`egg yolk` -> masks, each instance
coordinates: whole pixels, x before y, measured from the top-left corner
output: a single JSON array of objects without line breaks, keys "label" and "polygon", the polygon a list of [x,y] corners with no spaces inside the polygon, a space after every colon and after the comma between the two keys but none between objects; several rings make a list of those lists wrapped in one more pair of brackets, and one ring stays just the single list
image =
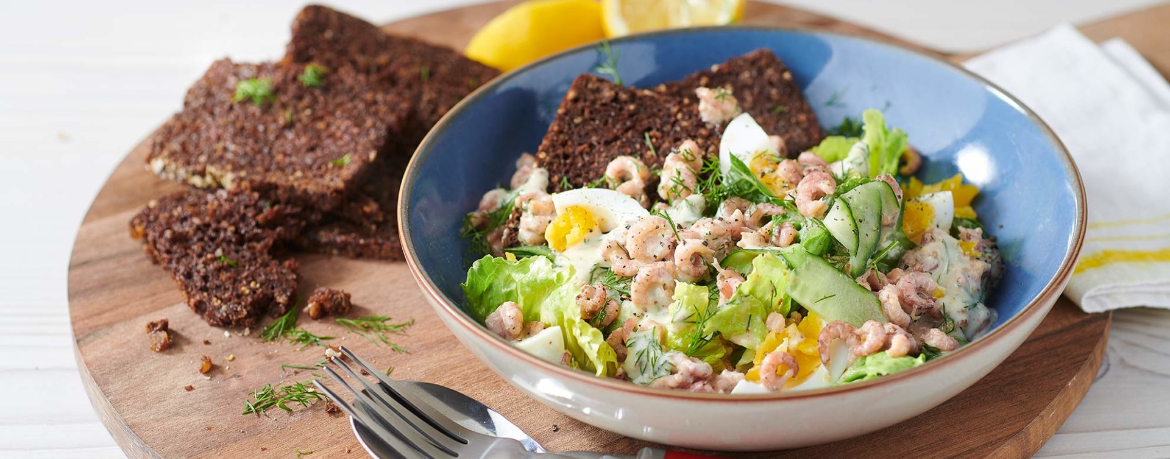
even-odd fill
[{"label": "egg yolk", "polygon": [[546,228],[545,237],[550,247],[559,252],[584,241],[588,236],[599,232],[599,225],[594,215],[584,207],[576,206],[568,206]]},{"label": "egg yolk", "polygon": [[791,183],[781,176],[777,171],[779,163],[782,159],[772,154],[762,152],[753,156],[748,166],[754,175],[759,179],[761,183],[771,191],[779,196],[783,195],[793,188],[796,184]]},{"label": "egg yolk", "polygon": [[979,192],[979,188],[973,185],[962,183],[962,174],[957,174],[934,184],[927,185],[912,176],[908,185],[904,191],[904,200],[909,201],[923,195],[943,191],[950,191],[954,200],[955,209],[954,216],[964,218],[977,219],[976,213],[971,205],[973,200]]},{"label": "egg yolk", "polygon": [[931,226],[935,216],[933,207],[929,203],[923,202],[912,202],[908,200],[905,205],[903,217],[903,231],[910,240],[916,244],[920,244],[923,235]]},{"label": "egg yolk", "polygon": [[[760,380],[759,368],[767,354],[777,349],[786,349],[796,360],[798,367],[797,375],[784,384],[786,388],[794,387],[804,382],[821,364],[818,346],[818,338],[823,326],[822,320],[815,313],[811,313],[796,324],[789,324],[782,332],[768,334],[764,341],[757,350],[753,362],[753,367],[745,374],[745,379],[756,382]],[[782,374],[788,370],[785,365],[780,365],[776,374]]]}]

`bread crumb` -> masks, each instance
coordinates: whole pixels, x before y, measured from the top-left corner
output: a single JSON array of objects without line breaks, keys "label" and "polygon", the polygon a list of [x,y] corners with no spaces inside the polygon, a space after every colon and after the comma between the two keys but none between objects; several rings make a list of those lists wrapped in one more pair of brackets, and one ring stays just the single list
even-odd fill
[{"label": "bread crumb", "polygon": [[230,362],[235,360],[234,354],[229,354],[225,359],[225,360]]},{"label": "bread crumb", "polygon": [[201,356],[201,364],[198,372],[205,375],[212,370],[213,364],[211,358],[207,356]]},{"label": "bread crumb", "polygon": [[186,385],[183,389],[188,392],[193,391],[194,389],[193,385]]}]

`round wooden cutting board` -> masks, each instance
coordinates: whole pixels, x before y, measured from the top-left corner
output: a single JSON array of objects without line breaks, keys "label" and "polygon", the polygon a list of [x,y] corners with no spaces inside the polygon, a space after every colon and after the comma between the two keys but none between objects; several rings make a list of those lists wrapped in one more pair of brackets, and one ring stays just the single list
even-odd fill
[{"label": "round wooden cutting board", "polygon": [[[269,384],[303,382],[315,378],[306,370],[281,370],[281,364],[310,365],[324,358],[319,346],[299,351],[292,344],[261,342],[252,331],[211,327],[190,312],[175,284],[163,270],[147,261],[138,242],[129,239],[127,221],[150,200],[182,187],[156,178],[143,168],[149,137],[125,158],[98,194],[77,235],[69,270],[70,311],[81,378],[98,413],[121,447],[132,457],[247,456],[288,458],[312,450],[314,458],[364,454],[344,417],[327,415],[321,403],[307,408],[295,406],[291,414],[274,408],[265,416],[241,415],[248,393]],[[1024,457],[1036,452],[1072,412],[1092,383],[1104,354],[1110,314],[1086,315],[1062,298],[1029,340],[1002,365],[976,385],[933,410],[882,431],[841,442],[790,451],[725,456],[734,457],[958,457]],[[431,311],[404,264],[298,254],[302,267],[301,295],[320,285],[349,290],[357,307],[351,316],[379,314],[416,321],[408,334],[394,337],[410,353],[397,353],[348,332],[330,321],[302,320],[303,327],[318,334],[338,336],[333,342],[346,345],[383,367],[394,367],[394,377],[438,383],[457,389],[494,407],[552,451],[589,450],[630,454],[647,444],[577,422],[529,399],[478,362],[458,344]],[[478,28],[514,2],[474,6],[406,20],[386,26],[387,30],[461,48]],[[748,23],[826,30],[889,38],[848,23],[785,7],[751,3],[745,15]],[[178,334],[174,347],[160,354],[149,350],[144,324],[165,317]],[[216,365],[206,378],[197,371],[201,356],[209,356]],[[778,412],[776,429],[784,426]],[[174,95],[177,110],[181,95]]]}]

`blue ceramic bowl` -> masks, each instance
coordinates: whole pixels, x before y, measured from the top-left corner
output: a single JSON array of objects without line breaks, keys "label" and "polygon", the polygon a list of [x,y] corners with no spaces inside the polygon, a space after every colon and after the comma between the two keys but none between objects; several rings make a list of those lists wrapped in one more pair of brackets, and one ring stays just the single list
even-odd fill
[{"label": "blue ceramic bowl", "polygon": [[[445,322],[473,352],[512,383],[550,405],[596,425],[653,440],[690,446],[754,449],[814,443],[873,430],[923,412],[978,380],[1015,349],[1039,322],[1063,289],[1082,241],[1085,223],[1083,187],[1073,162],[1050,129],[1016,99],[973,74],[935,58],[884,43],[828,33],[754,28],[710,28],[657,33],[612,40],[624,84],[648,88],[760,48],[771,49],[788,67],[825,128],[839,123],[846,116],[858,117],[865,108],[883,109],[888,125],[903,128],[926,161],[917,177],[929,183],[959,173],[982,190],[974,205],[989,233],[997,237],[1007,267],[1006,276],[986,302],[998,311],[998,321],[990,334],[952,354],[907,372],[863,383],[787,395],[737,396],[670,393],[604,380],[546,363],[508,346],[478,325],[459,308],[466,303],[460,285],[465,278],[467,244],[459,235],[463,214],[475,209],[482,194],[508,179],[521,152],[535,152],[572,79],[593,70],[604,58],[593,45],[563,52],[507,74],[486,85],[453,109],[421,144],[406,173],[401,192],[400,231],[411,270]],[[862,425],[825,424],[825,434],[797,439],[748,439],[720,440],[701,428],[688,437],[686,425],[648,418],[636,429],[626,427],[626,417],[582,391],[615,392],[639,397],[708,403],[788,400],[875,389],[908,385],[933,373],[948,373],[927,390],[937,395],[911,409],[899,409],[879,422]],[[546,381],[555,380],[571,393],[550,394]]]}]

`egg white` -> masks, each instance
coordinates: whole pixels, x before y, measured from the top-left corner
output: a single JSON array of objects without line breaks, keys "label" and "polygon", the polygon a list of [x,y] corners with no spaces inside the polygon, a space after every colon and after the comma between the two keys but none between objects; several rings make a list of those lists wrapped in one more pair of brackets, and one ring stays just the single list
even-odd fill
[{"label": "egg white", "polygon": [[948,232],[953,224],[955,206],[953,196],[950,191],[941,191],[922,195],[915,199],[916,202],[921,202],[929,205],[932,209],[933,218],[928,229],[940,229]]},{"label": "egg white", "polygon": [[551,195],[558,216],[567,208],[575,206],[585,208],[597,221],[601,232],[606,233],[619,226],[631,223],[641,218],[649,216],[649,212],[631,197],[613,190],[598,188],[580,188]]},{"label": "egg white", "polygon": [[734,155],[743,162],[750,165],[752,158],[761,152],[769,152],[773,154],[778,154],[773,143],[769,140],[768,135],[758,123],[747,112],[739,115],[730,122],[723,132],[720,143],[720,160],[721,172],[725,177],[731,167],[730,156]]}]

